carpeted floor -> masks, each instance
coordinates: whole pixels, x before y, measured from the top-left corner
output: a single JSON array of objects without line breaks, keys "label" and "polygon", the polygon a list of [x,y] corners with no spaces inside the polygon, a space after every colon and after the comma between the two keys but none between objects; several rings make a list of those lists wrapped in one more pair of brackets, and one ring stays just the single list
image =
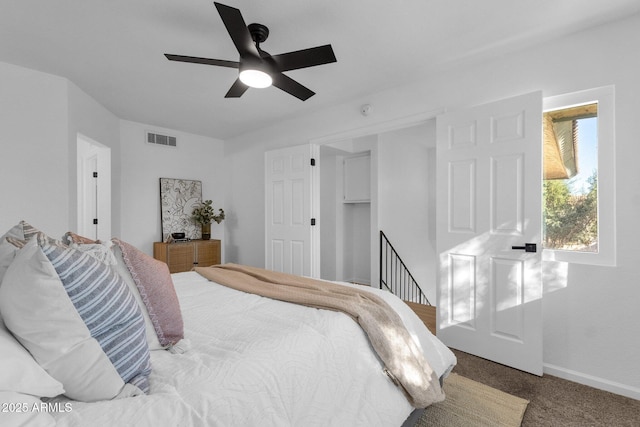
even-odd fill
[{"label": "carpeted floor", "polygon": [[462,352],[454,350],[459,362],[452,372],[530,401],[525,412],[522,427],[533,427],[560,426],[565,427],[589,427],[604,426],[609,427],[640,426],[640,401],[603,391],[548,375],[539,377]]}]

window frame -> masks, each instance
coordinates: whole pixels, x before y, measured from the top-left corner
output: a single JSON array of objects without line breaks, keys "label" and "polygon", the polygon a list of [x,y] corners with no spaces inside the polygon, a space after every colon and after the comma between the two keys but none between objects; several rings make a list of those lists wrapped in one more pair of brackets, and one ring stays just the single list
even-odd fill
[{"label": "window frame", "polygon": [[598,253],[551,249],[543,249],[542,259],[548,261],[554,261],[605,266],[616,266],[616,225],[615,146],[615,86],[605,86],[603,87],[543,98],[543,112],[598,102],[598,151],[597,155],[598,163]]}]

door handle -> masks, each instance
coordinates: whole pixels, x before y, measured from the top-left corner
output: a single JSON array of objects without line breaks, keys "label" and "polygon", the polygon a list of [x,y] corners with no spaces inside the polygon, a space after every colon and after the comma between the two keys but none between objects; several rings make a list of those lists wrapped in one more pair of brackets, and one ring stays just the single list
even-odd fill
[{"label": "door handle", "polygon": [[512,246],[512,249],[515,250],[523,250],[526,252],[533,252],[533,253],[537,252],[537,245],[534,243],[525,243],[525,245],[523,246]]}]

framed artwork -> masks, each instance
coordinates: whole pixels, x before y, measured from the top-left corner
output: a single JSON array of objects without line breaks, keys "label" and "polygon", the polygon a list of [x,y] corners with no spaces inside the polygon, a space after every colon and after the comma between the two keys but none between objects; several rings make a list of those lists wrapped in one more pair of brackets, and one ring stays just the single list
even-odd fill
[{"label": "framed artwork", "polygon": [[164,178],[160,178],[160,195],[161,209],[162,241],[166,242],[173,232],[184,232],[186,238],[193,239],[201,239],[201,227],[191,219],[193,208],[202,202],[202,185],[201,181],[180,179]]}]

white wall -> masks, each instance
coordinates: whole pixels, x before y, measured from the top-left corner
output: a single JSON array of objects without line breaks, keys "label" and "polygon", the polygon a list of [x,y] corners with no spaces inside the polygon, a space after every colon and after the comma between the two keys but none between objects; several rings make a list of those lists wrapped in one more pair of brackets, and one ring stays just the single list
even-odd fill
[{"label": "white wall", "polygon": [[338,250],[337,243],[338,238],[337,233],[338,185],[339,172],[338,163],[341,158],[342,151],[329,147],[321,147],[319,163],[320,171],[320,197],[321,201],[320,210],[320,219],[318,223],[320,227],[321,237],[321,252],[320,256],[321,260],[320,277],[330,280],[337,280],[337,254]]},{"label": "white wall", "polygon": [[371,285],[371,208],[370,203],[349,203],[343,205],[343,219],[344,223],[343,230],[343,264],[342,279],[348,281],[362,284]]},{"label": "white wall", "polygon": [[[383,231],[431,302],[435,304],[435,269],[436,255],[433,243],[434,236],[429,235],[429,222],[436,218],[429,218],[429,181],[430,177],[429,158],[429,146],[435,146],[435,121],[431,120],[427,123],[399,130],[383,133],[378,136],[378,228]],[[412,232],[406,232],[409,224]],[[379,247],[376,243],[374,250]]]},{"label": "white wall", "polygon": [[69,159],[67,83],[65,79],[0,62],[0,157],[2,161],[0,168],[0,180],[2,184],[0,208],[0,229],[2,233],[23,219],[41,229],[46,230],[58,237],[67,231],[70,216],[69,187]]},{"label": "white wall", "polygon": [[[225,212],[229,212],[226,219],[225,238],[226,261],[264,267],[265,263],[265,217],[264,158],[265,148],[250,147],[247,151],[242,144],[229,144],[225,143],[225,164],[224,168],[226,175]],[[233,155],[229,155],[229,150],[233,150]],[[278,144],[273,144],[273,148],[277,148]]]},{"label": "white wall", "polygon": [[[544,362],[546,371],[617,392],[640,398],[640,371],[636,366],[640,356],[640,311],[637,307],[640,297],[640,287],[637,283],[640,272],[640,249],[637,245],[640,227],[637,217],[640,207],[640,170],[636,166],[640,153],[640,121],[636,119],[640,108],[640,56],[633,53],[640,50],[640,41],[637,30],[640,26],[640,16],[564,38],[530,49],[477,64],[467,63],[455,68],[424,76],[423,80],[374,94],[288,121],[279,122],[268,128],[227,141],[227,170],[232,180],[226,199],[227,207],[236,214],[233,242],[234,246],[233,261],[263,266],[264,202],[262,183],[264,149],[293,145],[365,127],[375,128],[389,121],[438,110],[459,108],[539,90],[548,96],[612,84],[616,86],[616,156],[618,192],[616,205],[602,208],[616,209],[618,265],[614,268],[579,265],[550,267],[561,274],[546,275],[544,303]],[[375,113],[367,117],[359,116],[358,106],[365,103],[374,105]],[[233,170],[240,165],[247,174]],[[411,233],[415,225],[409,224],[406,232]]]},{"label": "white wall", "polygon": [[[120,163],[122,188],[121,193],[121,238],[149,254],[153,254],[153,241],[161,241],[161,224],[159,182],[159,178],[178,178],[202,181],[202,192],[203,200],[211,199],[216,210],[222,208],[227,211],[224,201],[225,182],[224,163],[224,143],[220,140],[128,121],[121,121],[120,129],[121,151]],[[177,147],[160,146],[146,143],[146,131],[177,137]],[[219,224],[213,223],[211,229],[211,238],[224,240],[226,220]]]},{"label": "white wall", "polygon": [[[26,220],[54,237],[61,237],[63,233],[76,228],[76,173],[77,133],[80,132],[108,146],[118,153],[119,142],[117,118],[97,103],[72,83],[62,78],[5,63],[0,63],[0,118],[0,155],[4,163],[0,169],[0,180],[4,183],[0,208],[0,229],[2,233],[22,219]],[[111,183],[116,195],[119,190],[119,174]],[[119,220],[115,217],[115,228],[119,227]]]}]

